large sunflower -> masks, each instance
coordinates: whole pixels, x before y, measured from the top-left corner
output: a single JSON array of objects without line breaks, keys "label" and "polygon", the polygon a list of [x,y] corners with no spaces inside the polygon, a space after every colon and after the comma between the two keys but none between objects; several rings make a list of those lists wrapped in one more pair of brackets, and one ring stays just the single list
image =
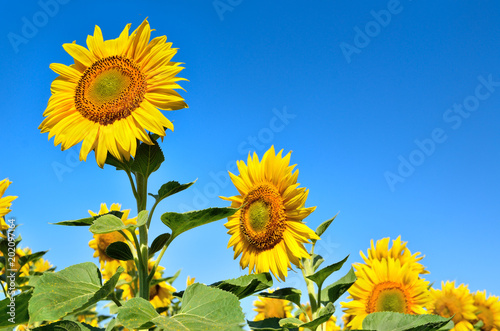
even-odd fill
[{"label": "large sunflower", "polygon": [[424,306],[429,302],[430,298],[428,287],[429,282],[419,277],[418,273],[409,263],[401,264],[400,260],[389,257],[381,260],[372,260],[370,266],[363,264],[356,265],[356,272],[357,280],[348,291],[352,300],[348,302],[342,302],[341,304],[345,309],[345,313],[354,316],[347,326],[353,329],[361,329],[363,319],[369,314],[374,312],[389,311],[399,312],[407,314],[425,314]]},{"label": "large sunflower", "polygon": [[486,291],[478,291],[473,294],[474,304],[477,308],[476,315],[477,313],[477,318],[481,320],[484,324],[481,330],[488,331],[500,331],[500,301],[499,297],[491,295],[487,298],[486,295]]},{"label": "large sunflower", "polygon": [[[258,299],[253,302],[254,308],[253,310],[257,312],[257,314],[254,318],[254,321],[259,321],[270,318],[286,318],[293,317],[292,312],[293,306],[291,302],[287,300],[272,298],[263,297],[259,296]],[[275,290],[268,290],[269,293],[271,293]]]},{"label": "large sunflower", "polygon": [[232,202],[231,207],[240,208],[237,212],[230,217],[225,225],[231,237],[227,247],[233,246],[235,259],[242,253],[240,264],[243,269],[249,266],[249,274],[255,270],[258,273],[271,271],[275,276],[285,280],[288,270],[291,266],[290,262],[300,268],[300,258],[310,258],[309,254],[304,248],[303,243],[309,243],[310,239],[319,240],[318,236],[301,221],[314,211],[315,207],[304,208],[309,191],[304,188],[298,188],[297,178],[299,170],[293,171],[295,165],[289,166],[291,152],[282,158],[282,150],[276,155],[273,145],[264,155],[260,163],[256,154],[248,156],[247,166],[243,161],[236,162],[240,175],[229,174],[240,195],[221,198]]},{"label": "large sunflower", "polygon": [[[126,239],[117,231],[109,233],[101,234],[94,234],[92,239],[89,243],[89,247],[95,250],[93,257],[98,257],[101,265],[101,269],[104,269],[107,262],[112,262],[116,265],[116,269],[119,265],[123,265],[125,269],[127,263],[123,261],[119,261],[110,257],[106,253],[106,249],[111,243],[120,241],[125,243]],[[112,204],[110,208],[108,209],[106,204],[102,202],[99,213],[95,213],[89,210],[90,215],[93,216],[101,215],[109,213],[111,211],[121,211],[123,214],[121,218],[124,224],[136,224],[136,217],[128,220],[128,216],[131,210],[120,210],[121,206],[120,204]],[[107,270],[114,273],[108,265]]]},{"label": "large sunflower", "polygon": [[446,283],[442,282],[442,289],[440,290],[431,288],[432,301],[426,306],[429,312],[435,314],[445,317],[453,317],[453,321],[456,326],[450,331],[460,331],[473,330],[472,322],[477,318],[475,314],[477,308],[474,304],[474,300],[467,286],[463,284],[455,288],[455,281],[449,282],[448,280]]},{"label": "large sunflower", "polygon": [[9,228],[9,227],[6,223],[3,217],[4,216],[11,211],[10,208],[12,201],[16,199],[18,197],[16,196],[7,196],[3,197],[3,194],[4,196],[6,190],[12,182],[7,179],[3,179],[5,180],[0,181],[0,230],[5,230]]},{"label": "large sunflower", "polygon": [[394,240],[392,242],[392,246],[389,250],[389,243],[390,239],[389,237],[378,240],[374,246],[374,240],[371,240],[371,248],[368,249],[366,257],[362,251],[359,253],[367,265],[370,265],[372,260],[377,260],[381,261],[384,258],[389,257],[400,260],[401,264],[410,263],[413,269],[417,270],[421,274],[428,274],[429,272],[425,269],[423,265],[419,263],[425,256],[418,256],[422,253],[418,252],[412,255],[410,251],[406,246],[407,242],[401,242],[401,236],[399,236]]},{"label": "large sunflower", "polygon": [[62,46],[74,59],[75,64],[68,66],[56,63],[50,65],[51,69],[60,75],[53,82],[51,88],[52,95],[44,114],[45,118],[39,127],[42,133],[49,132],[49,139],[55,135],[54,144],[65,150],[83,141],[80,152],[80,160],[86,160],[88,153],[94,149],[97,163],[100,167],[104,165],[108,152],[120,160],[136,156],[136,139],[149,144],[153,143],[145,130],[165,137],[165,128],[173,130],[173,124],[157,109],[168,110],[175,110],[188,107],[183,99],[174,89],[182,88],[175,82],[183,79],[175,76],[183,69],[178,62],[170,62],[177,50],[172,48],[170,43],[166,43],[166,36],[156,37],[150,41],[151,29],[146,19],[142,24],[129,35],[130,24],[128,24],[117,39],[104,41],[100,28],[96,25],[93,36],[87,36],[87,48],[73,43]]}]

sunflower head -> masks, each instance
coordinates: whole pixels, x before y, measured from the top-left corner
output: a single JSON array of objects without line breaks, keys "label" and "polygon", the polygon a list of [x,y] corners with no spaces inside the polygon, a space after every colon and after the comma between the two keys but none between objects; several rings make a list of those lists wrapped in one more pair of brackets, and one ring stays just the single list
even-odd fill
[{"label": "sunflower head", "polygon": [[[254,308],[253,310],[257,312],[257,314],[254,319],[254,321],[259,321],[270,318],[285,318],[292,317],[292,312],[293,306],[291,302],[286,300],[271,298],[263,297],[259,296],[258,299],[253,302]],[[273,290],[268,290],[269,294],[273,292]]]},{"label": "sunflower head", "polygon": [[374,312],[389,311],[398,312],[408,314],[425,314],[424,306],[429,302],[430,298],[428,287],[429,282],[419,277],[419,272],[408,263],[402,265],[399,259],[388,257],[381,260],[376,259],[371,261],[370,265],[358,264],[355,267],[355,272],[357,279],[348,291],[350,295],[348,298],[353,300],[341,303],[347,314],[353,316],[352,319],[347,326],[356,329],[362,329],[362,322],[367,315]]},{"label": "sunflower head", "polygon": [[486,295],[486,290],[482,291],[478,291],[473,294],[474,304],[477,309],[476,311],[477,319],[482,321],[484,324],[481,330],[488,331],[500,331],[500,301],[499,297],[491,295],[488,298]]},{"label": "sunflower head", "polygon": [[137,141],[153,144],[146,130],[164,137],[166,129],[173,130],[173,124],[159,110],[174,110],[188,107],[183,99],[174,89],[181,89],[177,82],[184,79],[175,76],[183,69],[179,63],[171,61],[177,50],[171,47],[172,43],[166,43],[166,35],[150,40],[152,30],[146,19],[137,29],[129,34],[130,24],[128,24],[117,39],[105,40],[99,27],[95,26],[94,35],[87,38],[87,48],[73,43],[62,46],[73,57],[75,63],[69,66],[55,63],[49,67],[59,75],[51,85],[52,96],[44,113],[45,118],[39,127],[42,133],[49,132],[49,139],[55,136],[54,145],[61,144],[62,151],[81,142],[80,160],[86,160],[88,153],[94,149],[98,165],[103,168],[108,152],[120,160],[136,156]]},{"label": "sunflower head", "polygon": [[10,208],[12,201],[16,199],[18,197],[16,196],[2,196],[4,195],[6,190],[12,182],[10,181],[7,178],[1,181],[0,182],[0,231],[3,231],[8,229],[10,227],[6,223],[3,217],[4,216],[11,211]]},{"label": "sunflower head", "polygon": [[308,190],[297,186],[298,170],[293,171],[295,165],[289,166],[291,152],[282,157],[282,151],[276,154],[273,145],[264,155],[260,162],[256,153],[248,156],[247,164],[243,161],[236,162],[240,175],[229,174],[239,193],[237,196],[221,198],[232,202],[231,207],[240,209],[230,217],[225,225],[231,237],[227,247],[233,246],[235,259],[241,254],[240,266],[244,269],[249,266],[249,274],[255,270],[258,273],[271,271],[276,276],[284,281],[292,262],[296,267],[301,267],[300,258],[311,258],[303,244],[308,243],[310,239],[319,240],[318,236],[301,221],[314,211],[315,207],[304,207],[308,194]]},{"label": "sunflower head", "polygon": [[432,299],[427,306],[429,312],[445,317],[453,317],[452,321],[456,324],[453,330],[472,330],[473,326],[471,322],[475,320],[477,308],[474,304],[474,300],[467,286],[462,284],[457,287],[455,285],[455,281],[442,282],[442,290],[430,288],[432,289],[430,290]]},{"label": "sunflower head", "polygon": [[389,237],[378,240],[374,246],[373,238],[371,241],[371,246],[368,250],[366,255],[360,250],[360,254],[366,264],[369,265],[374,260],[381,260],[384,258],[390,257],[394,259],[399,259],[402,264],[408,263],[421,274],[428,274],[429,272],[425,269],[423,265],[418,262],[424,258],[419,251],[413,255],[407,247],[406,248],[407,242],[401,242],[401,236],[399,236],[394,240],[392,242],[392,246],[390,249],[389,246],[390,239]]},{"label": "sunflower head", "polygon": [[[106,254],[106,250],[109,245],[114,242],[125,242],[125,238],[117,231],[109,233],[101,234],[94,234],[92,239],[89,243],[90,248],[94,249],[94,257],[98,257],[101,264],[101,269],[104,269],[106,261],[107,262],[117,261],[120,264],[126,264],[125,262],[116,260],[110,257]],[[128,216],[131,210],[125,210],[121,211],[120,209],[121,208],[120,204],[112,204],[109,210],[104,202],[102,204],[99,213],[95,213],[89,210],[90,216],[96,216],[105,214],[111,211],[120,211],[123,213],[121,219],[125,225],[136,223],[136,218],[129,219]],[[110,270],[109,266],[107,269]]]},{"label": "sunflower head", "polygon": [[188,275],[186,282],[186,287],[190,286],[190,285],[194,284],[195,280],[195,277],[192,277],[192,278],[189,276]]}]

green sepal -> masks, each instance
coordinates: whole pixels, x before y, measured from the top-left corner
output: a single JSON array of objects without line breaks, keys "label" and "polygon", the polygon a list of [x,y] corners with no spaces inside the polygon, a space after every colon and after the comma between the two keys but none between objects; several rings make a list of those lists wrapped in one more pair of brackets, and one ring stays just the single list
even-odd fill
[{"label": "green sepal", "polygon": [[452,321],[450,324],[451,318],[446,318],[436,315],[425,314],[419,315],[412,315],[393,312],[376,312],[366,316],[362,322],[363,330],[392,331],[419,331],[442,330],[450,330],[454,326]]},{"label": "green sepal", "polygon": [[217,207],[183,213],[168,212],[161,215],[161,221],[172,230],[172,237],[174,238],[186,231],[196,227],[229,217],[235,213],[238,209],[234,208],[221,208]]},{"label": "green sepal", "polygon": [[[317,227],[315,231],[316,235],[317,235],[320,237],[328,228],[338,215],[340,213],[338,213],[330,219],[324,222]],[[317,240],[312,240],[314,244]]]},{"label": "green sepal", "polygon": [[123,170],[129,173],[131,172],[131,166],[133,162],[133,158],[129,158],[129,161],[125,160],[121,161],[116,158],[110,153],[108,153],[106,158],[105,163],[106,164],[113,166],[118,170]]},{"label": "green sepal", "polygon": [[114,242],[109,245],[106,249],[105,253],[110,257],[117,260],[126,261],[133,260],[134,258],[133,254],[129,247],[126,243],[118,241],[119,242]]},{"label": "green sepal", "polygon": [[113,291],[121,273],[125,270],[120,266],[116,273],[103,286],[99,268],[92,263],[87,262],[68,267],[56,273],[45,273],[37,279],[35,283],[29,285],[35,285],[32,297],[29,306],[30,324],[47,320],[57,320],[76,311],[84,309],[107,297]]},{"label": "green sepal", "polygon": [[329,302],[334,302],[342,295],[353,285],[357,278],[356,279],[355,273],[352,267],[347,274],[332,284],[328,286],[321,290],[321,298],[322,298],[321,302],[324,306]]},{"label": "green sepal", "polygon": [[298,306],[300,307],[301,306],[300,301],[301,295],[301,291],[297,289],[293,288],[281,288],[283,289],[278,289],[274,291],[271,293],[267,292],[263,292],[259,293],[259,296],[268,298],[272,298],[286,300],[290,301],[294,303]]},{"label": "green sepal", "polygon": [[29,320],[28,305],[33,293],[32,289],[17,295],[13,297],[15,300],[15,314],[14,318],[15,324],[8,320],[12,317],[9,313],[11,307],[7,306],[12,303],[11,302],[10,298],[6,298],[0,301],[0,316],[3,316],[0,320],[0,327],[4,327],[15,326],[21,324],[27,323]]},{"label": "green sepal", "polygon": [[76,220],[72,220],[64,221],[56,223],[48,223],[51,224],[55,225],[74,226],[88,226],[92,225],[95,220],[102,216],[107,215],[113,215],[119,218],[123,217],[123,212],[119,211],[109,211],[111,212],[102,215],[98,215],[91,217]]},{"label": "green sepal", "polygon": [[162,151],[157,141],[153,141],[153,145],[150,145],[143,142],[139,144],[136,153],[135,157],[130,169],[133,173],[140,174],[146,179],[154,172],[159,169],[160,166],[165,159]]},{"label": "green sepal", "polygon": [[166,198],[172,195],[180,192],[188,188],[196,182],[196,180],[194,181],[189,183],[183,184],[178,183],[180,182],[174,181],[170,181],[162,185],[158,191],[158,194],[153,194],[149,193],[149,195],[155,198],[157,202],[157,203]]},{"label": "green sepal", "polygon": [[151,258],[156,252],[160,251],[170,238],[170,233],[163,233],[155,238],[152,243],[150,248],[149,249],[149,258]]},{"label": "green sepal", "polygon": [[305,276],[309,279],[313,281],[317,284],[318,287],[321,287],[324,281],[334,272],[340,269],[347,260],[349,256],[349,255],[341,261],[338,262],[328,266],[318,271],[311,275]]}]

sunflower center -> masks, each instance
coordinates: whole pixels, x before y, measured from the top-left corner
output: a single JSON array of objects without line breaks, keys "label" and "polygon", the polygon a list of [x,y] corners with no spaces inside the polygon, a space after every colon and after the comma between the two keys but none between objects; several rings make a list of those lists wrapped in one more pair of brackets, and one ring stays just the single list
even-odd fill
[{"label": "sunflower center", "polygon": [[240,227],[247,240],[256,248],[262,250],[271,249],[283,239],[283,235],[286,225],[286,213],[282,198],[277,189],[273,186],[269,184],[263,184],[258,186],[249,192],[244,199],[240,217]]},{"label": "sunflower center", "polygon": [[495,325],[494,322],[494,317],[492,311],[487,307],[483,305],[478,305],[478,311],[479,313],[477,315],[479,319],[483,321],[484,325],[481,330],[491,331]]},{"label": "sunflower center", "polygon": [[376,285],[368,301],[367,309],[369,309],[368,313],[387,311],[397,312],[404,313],[409,313],[407,296],[406,291],[402,288],[400,284],[393,282],[385,282]]},{"label": "sunflower center", "polygon": [[107,125],[111,124],[117,120],[130,116],[133,111],[138,108],[143,100],[147,85],[145,77],[136,63],[130,59],[119,56],[113,56],[98,60],[85,70],[77,85],[75,96],[75,106],[82,116],[93,122],[103,125]]},{"label": "sunflower center", "polygon": [[459,323],[462,319],[462,305],[460,299],[453,295],[447,296],[442,298],[436,302],[435,307],[435,312],[439,315],[446,317],[450,317],[454,315],[453,319],[454,323]]}]

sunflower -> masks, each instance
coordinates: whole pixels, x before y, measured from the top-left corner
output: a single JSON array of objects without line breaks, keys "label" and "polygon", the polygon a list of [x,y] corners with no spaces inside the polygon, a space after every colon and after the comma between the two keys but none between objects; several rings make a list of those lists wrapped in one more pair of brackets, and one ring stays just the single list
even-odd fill
[{"label": "sunflower", "polygon": [[[95,250],[93,257],[98,257],[101,265],[101,269],[104,269],[106,262],[110,262],[115,261],[119,264],[124,264],[124,268],[126,263],[126,262],[117,260],[110,257],[106,254],[106,249],[111,243],[120,241],[125,243],[125,238],[117,231],[109,233],[103,234],[94,234],[92,239],[89,243],[90,248]],[[97,214],[89,210],[89,214],[92,216],[96,216],[106,214],[112,211],[121,211],[123,214],[121,218],[124,224],[136,224],[136,217],[128,220],[128,216],[131,210],[120,210],[121,206],[120,204],[112,204],[110,208],[108,209],[106,204],[102,202],[99,213]],[[112,271],[110,269],[108,266],[108,271]]]},{"label": "sunflower", "polygon": [[195,282],[195,277],[192,277],[192,278],[189,276],[188,275],[186,282],[186,287],[190,286],[191,285]]},{"label": "sunflower", "polygon": [[[339,331],[342,329],[336,324],[337,320],[335,315],[332,315],[326,323],[323,323],[323,327],[318,330],[329,331]],[[313,320],[312,314],[312,310],[310,305],[309,303],[306,305],[302,305],[302,309],[306,311],[307,315],[307,319],[306,316],[302,311],[298,317],[302,322],[306,323]],[[304,331],[304,328],[299,328],[299,331]]]},{"label": "sunflower", "polygon": [[432,299],[430,303],[426,306],[429,312],[444,317],[453,317],[452,321],[456,324],[452,331],[460,331],[473,330],[472,322],[477,318],[475,314],[477,308],[474,304],[474,300],[467,286],[463,284],[455,288],[455,281],[451,282],[447,281],[446,283],[442,282],[442,289],[440,290],[431,288],[430,290]]},{"label": "sunflower", "polygon": [[486,299],[486,291],[478,291],[473,294],[474,304],[477,308],[476,315],[479,320],[483,321],[484,325],[480,330],[489,331],[500,331],[500,301],[499,297],[491,295]]},{"label": "sunflower", "polygon": [[4,216],[11,211],[10,208],[12,201],[16,199],[18,197],[16,196],[7,196],[3,197],[4,194],[6,190],[12,182],[7,179],[3,179],[5,180],[0,181],[0,230],[3,231],[8,229],[10,227],[6,223],[3,217]]},{"label": "sunflower", "polygon": [[[253,302],[254,308],[253,310],[257,312],[257,314],[254,319],[254,321],[259,321],[270,318],[286,318],[293,317],[292,312],[293,306],[291,302],[287,300],[263,297],[259,296],[258,299]],[[268,290],[269,294],[273,292],[273,290]]]},{"label": "sunflower", "polygon": [[55,135],[54,144],[65,150],[83,141],[80,152],[80,160],[86,160],[88,153],[94,149],[97,163],[102,169],[109,151],[118,160],[128,159],[135,156],[137,140],[153,145],[152,141],[145,130],[165,137],[165,128],[173,130],[173,124],[157,109],[168,110],[175,110],[188,107],[183,98],[173,89],[181,89],[177,81],[186,79],[175,77],[182,69],[179,63],[170,61],[178,50],[171,47],[172,43],[166,43],[166,36],[156,37],[150,41],[151,29],[146,19],[142,24],[129,35],[130,23],[126,26],[118,38],[104,41],[100,27],[95,26],[94,35],[87,37],[87,48],[73,43],[64,44],[63,48],[73,57],[75,63],[69,66],[54,63],[49,67],[59,75],[53,82],[51,88],[51,96],[44,114],[45,118],[39,127],[42,133],[49,132],[49,139]]},{"label": "sunflower", "polygon": [[42,257],[34,262],[34,266],[33,271],[36,272],[42,273],[52,268],[53,267],[50,263],[49,261],[45,260]]},{"label": "sunflower", "polygon": [[232,202],[231,207],[240,208],[236,213],[229,217],[225,225],[231,237],[228,244],[228,248],[233,246],[235,259],[241,254],[240,266],[244,269],[249,266],[249,274],[255,270],[258,273],[271,271],[276,276],[284,281],[291,263],[300,268],[300,258],[311,258],[302,243],[309,243],[310,238],[316,240],[321,239],[301,221],[314,211],[315,207],[304,208],[309,191],[304,188],[298,188],[297,178],[299,170],[293,171],[295,165],[289,166],[291,152],[282,158],[282,150],[276,155],[273,145],[264,155],[260,163],[256,154],[248,156],[247,166],[243,161],[236,162],[240,175],[229,174],[240,195],[221,198]]},{"label": "sunflower", "polygon": [[428,287],[429,282],[419,277],[418,272],[409,263],[401,264],[400,260],[388,257],[381,260],[372,260],[370,265],[359,264],[355,266],[357,280],[348,291],[351,296],[347,297],[354,300],[340,303],[345,309],[346,313],[354,316],[347,326],[356,329],[361,329],[363,320],[369,313],[384,311],[391,311],[409,314],[425,314],[424,306],[429,302],[430,298]]},{"label": "sunflower", "polygon": [[389,243],[390,239],[389,237],[378,240],[377,241],[375,246],[372,239],[371,241],[371,248],[367,250],[367,255],[360,251],[361,256],[367,265],[370,265],[371,261],[376,260],[380,261],[384,258],[390,257],[394,259],[400,259],[401,264],[410,263],[413,269],[417,270],[419,274],[428,274],[429,272],[425,269],[423,265],[419,263],[425,256],[418,256],[422,253],[418,252],[412,255],[410,251],[406,246],[407,242],[401,242],[401,236],[399,236],[394,240],[392,242],[392,246],[389,250]]}]

